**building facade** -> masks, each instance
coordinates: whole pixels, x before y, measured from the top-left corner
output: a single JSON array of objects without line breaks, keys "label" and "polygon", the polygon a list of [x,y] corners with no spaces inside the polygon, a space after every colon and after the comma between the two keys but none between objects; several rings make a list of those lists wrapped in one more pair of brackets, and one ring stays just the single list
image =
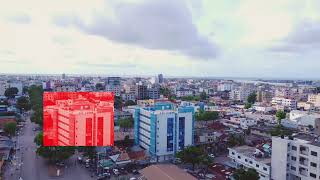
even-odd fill
[{"label": "building facade", "polygon": [[156,103],[153,107],[143,108],[136,108],[134,116],[135,120],[134,124],[135,132],[135,144],[139,145],[150,153],[151,157],[157,161],[164,161],[169,160],[173,158],[175,153],[185,148],[185,147],[193,144],[194,128],[194,109],[190,107],[182,107],[176,108],[170,103]]}]

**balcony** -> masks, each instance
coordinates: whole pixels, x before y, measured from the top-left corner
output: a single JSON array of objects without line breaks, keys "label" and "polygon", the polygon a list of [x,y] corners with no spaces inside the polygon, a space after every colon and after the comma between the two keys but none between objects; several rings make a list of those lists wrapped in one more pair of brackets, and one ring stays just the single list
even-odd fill
[{"label": "balcony", "polygon": [[307,177],[308,175],[308,170],[306,168],[300,167],[299,168],[299,174]]},{"label": "balcony", "polygon": [[305,157],[300,157],[299,160],[299,164],[301,165],[308,166],[308,159],[304,158]]},{"label": "balcony", "polygon": [[300,146],[300,154],[307,155],[309,154],[309,148],[304,146]]}]

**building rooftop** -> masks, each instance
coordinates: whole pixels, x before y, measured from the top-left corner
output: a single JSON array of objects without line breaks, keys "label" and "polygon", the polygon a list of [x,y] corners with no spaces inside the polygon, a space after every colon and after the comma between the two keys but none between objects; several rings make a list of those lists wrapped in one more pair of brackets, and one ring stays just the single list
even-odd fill
[{"label": "building rooftop", "polygon": [[196,178],[179,168],[175,165],[169,164],[160,164],[156,165],[152,165],[140,170],[140,172],[146,179],[151,180],[171,180],[175,179],[188,180],[196,180]]},{"label": "building rooftop", "polygon": [[257,157],[256,155],[257,149],[256,147],[252,147],[244,145],[245,146],[240,146],[232,148],[229,148],[234,150],[238,153],[242,154],[247,157],[254,159],[255,161],[263,163],[269,165],[271,164],[271,157],[267,156],[269,157]]}]

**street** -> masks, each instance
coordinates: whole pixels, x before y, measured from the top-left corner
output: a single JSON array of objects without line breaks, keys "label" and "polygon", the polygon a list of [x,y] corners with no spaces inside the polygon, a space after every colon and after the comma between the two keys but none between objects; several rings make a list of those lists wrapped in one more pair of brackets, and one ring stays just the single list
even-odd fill
[{"label": "street", "polygon": [[26,123],[21,132],[17,138],[17,147],[20,147],[20,149],[15,155],[16,159],[14,164],[10,163],[6,168],[4,174],[4,180],[18,180],[21,176],[23,180],[38,180],[55,179],[68,180],[72,179],[83,180],[94,179],[90,177],[90,172],[86,169],[79,165],[75,164],[76,159],[76,155],[72,156],[70,159],[65,162],[66,166],[62,172],[62,176],[58,177],[50,177],[48,174],[48,163],[43,158],[35,154],[36,149],[36,145],[34,142],[34,137],[37,132],[33,131],[33,128],[37,127],[37,125],[31,122],[28,115],[27,118]]}]

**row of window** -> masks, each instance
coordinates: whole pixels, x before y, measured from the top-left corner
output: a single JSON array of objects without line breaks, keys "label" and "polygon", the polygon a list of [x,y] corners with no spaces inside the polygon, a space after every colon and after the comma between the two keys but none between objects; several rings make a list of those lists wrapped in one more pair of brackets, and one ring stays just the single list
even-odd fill
[{"label": "row of window", "polygon": [[[263,170],[265,171],[269,170],[265,167],[263,167]],[[256,168],[259,168],[259,164],[256,164]],[[253,164],[253,163],[250,159],[249,164]],[[241,156],[238,156],[238,159],[241,159]],[[245,162],[248,162],[248,159],[245,159]],[[234,155],[234,152],[231,153]]]},{"label": "row of window", "polygon": [[[313,156],[317,157],[317,152],[313,151],[312,150],[310,154]],[[295,146],[291,146],[291,150],[296,151],[297,151],[297,147]]]}]

